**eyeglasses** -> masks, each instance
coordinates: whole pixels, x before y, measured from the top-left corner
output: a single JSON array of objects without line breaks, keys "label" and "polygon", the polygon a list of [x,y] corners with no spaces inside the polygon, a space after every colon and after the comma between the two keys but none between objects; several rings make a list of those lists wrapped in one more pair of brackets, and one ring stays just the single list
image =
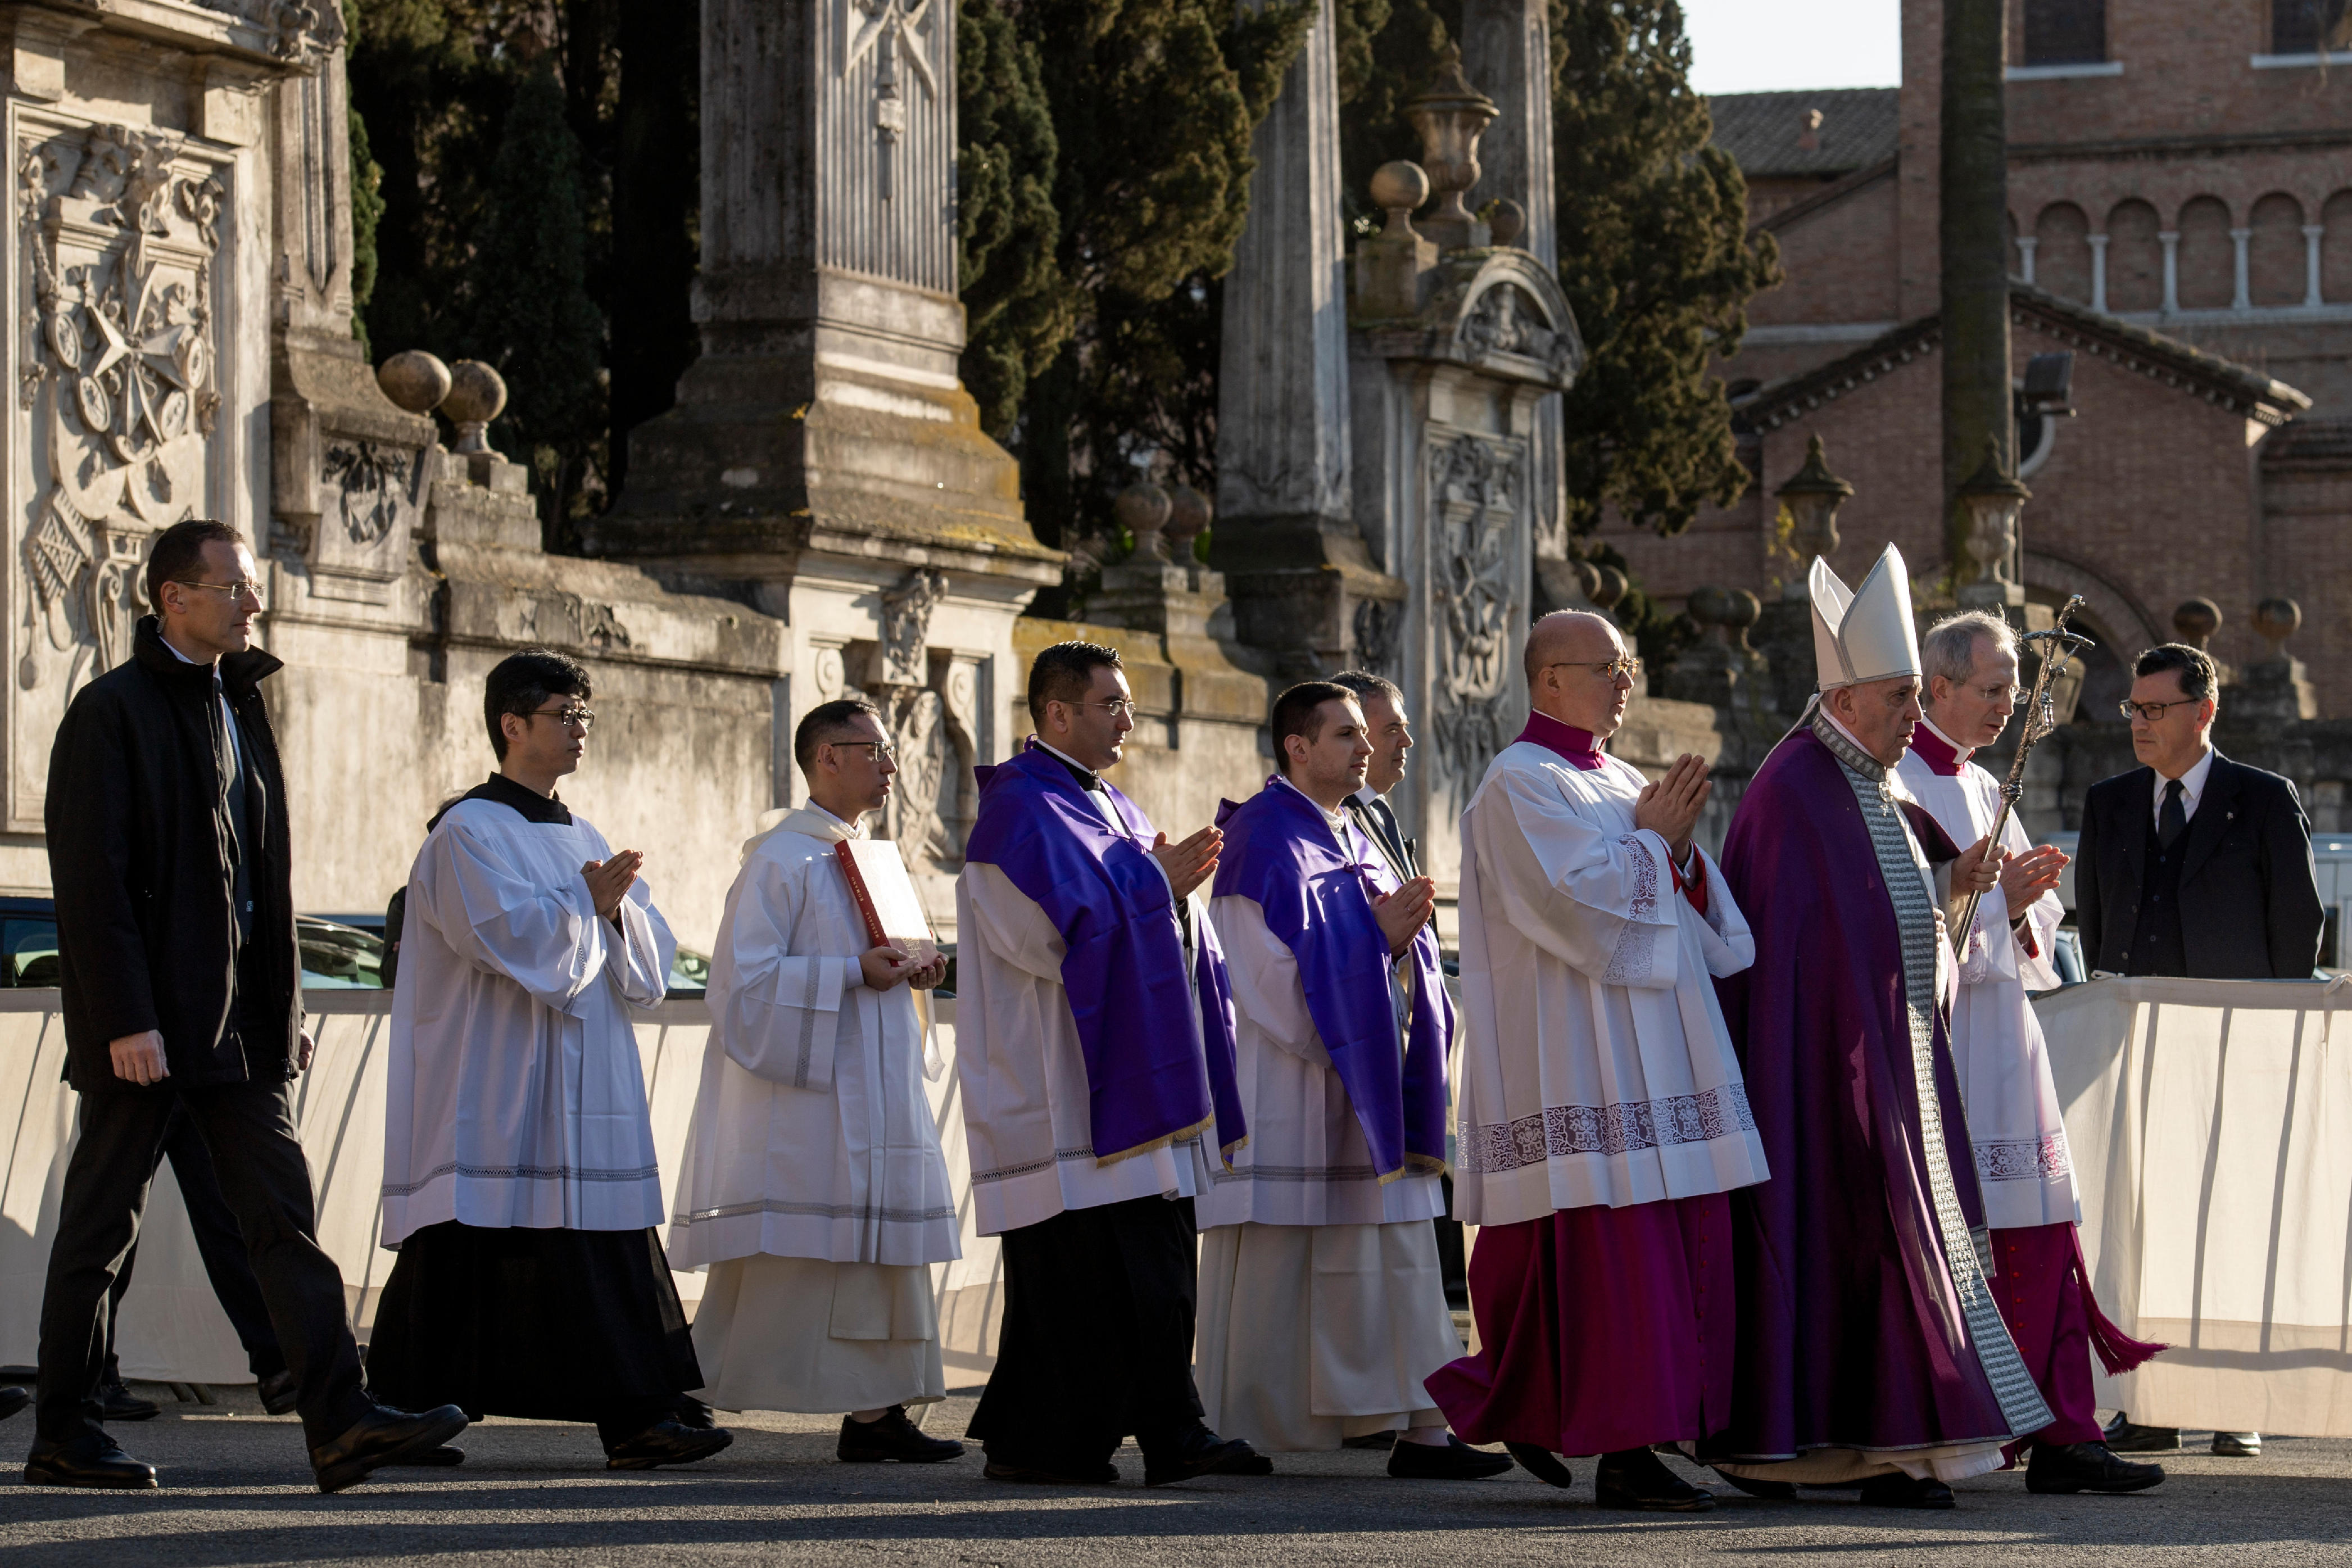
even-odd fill
[{"label": "eyeglasses", "polygon": [[1638,679],[1643,669],[1643,662],[1638,657],[1622,656],[1612,660],[1596,662],[1572,661],[1556,661],[1542,668],[1546,668],[1565,667],[1588,668],[1612,682],[1621,676]]},{"label": "eyeglasses", "polygon": [[895,761],[898,754],[896,747],[887,741],[835,741],[822,742],[825,745],[836,748],[863,747],[871,748],[876,762]]},{"label": "eyeglasses", "polygon": [[1075,708],[1099,708],[1115,719],[1121,717],[1132,717],[1138,709],[1133,700],[1122,699],[1110,699],[1098,701],[1068,701],[1066,705]]},{"label": "eyeglasses", "polygon": [[568,706],[556,710],[534,710],[530,717],[550,717],[568,727],[576,726],[583,734],[593,729],[596,720],[595,712],[584,707]]},{"label": "eyeglasses", "polygon": [[202,588],[226,595],[232,603],[242,597],[250,596],[257,606],[265,603],[263,585],[258,582],[240,581],[225,584],[182,580],[171,580],[179,585],[186,587]]},{"label": "eyeglasses", "polygon": [[1988,702],[1998,702],[2005,700],[2013,702],[2022,695],[2022,688],[2011,683],[1988,686],[1973,689],[1975,695]]},{"label": "eyeglasses", "polygon": [[2204,698],[2192,698],[2166,702],[2136,702],[2126,699],[2119,704],[2119,711],[2127,720],[2137,717],[2152,723],[2160,721],[2170,709],[2184,706],[2193,706],[2205,701]]}]

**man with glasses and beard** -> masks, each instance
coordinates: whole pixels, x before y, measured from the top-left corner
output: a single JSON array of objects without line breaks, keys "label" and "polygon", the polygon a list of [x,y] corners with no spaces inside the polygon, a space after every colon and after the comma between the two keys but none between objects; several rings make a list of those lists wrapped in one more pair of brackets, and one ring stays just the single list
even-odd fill
[{"label": "man with glasses and beard", "polygon": [[367,1370],[375,1389],[453,1404],[470,1413],[594,1424],[614,1470],[700,1460],[732,1441],[683,1396],[705,1384],[656,1229],[665,1215],[632,1008],[662,1001],[676,947],[630,850],[618,853],[555,795],[557,783],[578,769],[593,721],[589,671],[565,656],[540,648],[512,655],[486,679],[485,721],[500,771],[434,817],[409,880],[390,1038],[381,1242],[399,1253],[381,1297]]},{"label": "man with glasses and beard", "polygon": [[1210,826],[1174,845],[1100,774],[1120,760],[1135,708],[1117,650],[1075,641],[1044,649],[1032,668],[1026,700],[1036,731],[1009,762],[976,770],[981,795],[959,888],[959,1068],[979,1234],[1002,1236],[1007,1300],[997,1362],[969,1431],[986,1445],[986,1476],[998,1480],[1103,1483],[1119,1479],[1110,1458],[1129,1433],[1142,1450],[1149,1486],[1210,1473],[1267,1474],[1272,1464],[1243,1440],[1222,1440],[1206,1427],[1191,1369],[1198,1280],[1193,1203],[1244,1135],[1236,1086],[1233,1012],[1225,965],[1195,893],[1216,871],[1222,836]]},{"label": "man with glasses and beard", "polygon": [[[2181,644],[2149,648],[2134,662],[2134,685],[2122,707],[2141,767],[2095,784],[2086,792],[2074,869],[2076,908],[2085,964],[2095,973],[2230,979],[2308,979],[2316,962],[2325,917],[2317,889],[2306,819],[2291,780],[2227,759],[2209,739],[2218,710],[2216,668],[2205,652]],[[2117,1452],[2162,1452],[2178,1447],[2178,1428],[2133,1425],[2121,1414],[2106,1431],[2108,1447]],[[2258,1433],[2215,1433],[2212,1452],[2232,1458],[2259,1454]]]}]

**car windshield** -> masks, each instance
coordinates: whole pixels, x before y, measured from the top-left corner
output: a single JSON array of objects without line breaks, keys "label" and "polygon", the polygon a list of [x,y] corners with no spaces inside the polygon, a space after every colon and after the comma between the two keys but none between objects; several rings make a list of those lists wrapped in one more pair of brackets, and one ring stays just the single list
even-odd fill
[{"label": "car windshield", "polygon": [[383,945],[379,937],[357,928],[312,917],[297,917],[297,933],[302,973],[301,983],[305,989],[381,988]]}]

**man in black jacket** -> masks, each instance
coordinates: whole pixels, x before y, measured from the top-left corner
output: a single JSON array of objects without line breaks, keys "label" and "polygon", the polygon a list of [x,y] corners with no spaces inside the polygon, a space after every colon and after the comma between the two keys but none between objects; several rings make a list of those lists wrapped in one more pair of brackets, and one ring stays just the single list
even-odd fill
[{"label": "man in black jacket", "polygon": [[160,534],[148,563],[146,592],[158,615],[139,621],[131,660],[91,682],[72,701],[53,748],[45,817],[57,910],[68,1078],[81,1096],[81,1129],[65,1178],[41,1314],[35,1438],[24,1478],[36,1485],[153,1488],[154,1468],[125,1455],[100,1425],[109,1287],[136,1237],[154,1168],[176,1105],[200,1131],[242,1235],[289,1369],[319,1488],[337,1492],[382,1465],[416,1460],[467,1425],[454,1405],[416,1415],[376,1406],[363,1388],[339,1269],[317,1245],[314,1194],[293,1122],[289,1080],[308,1067],[312,1043],[301,1026],[284,783],[258,683],[281,666],[249,642],[261,599],[257,563],[236,530],[192,519]]},{"label": "man in black jacket", "polygon": [[[2169,643],[2141,654],[2125,710],[2142,768],[2100,782],[2087,792],[2074,867],[2075,908],[2085,961],[2095,973],[2225,979],[2309,979],[2324,926],[2306,820],[2291,780],[2223,757],[2209,742],[2217,710],[2215,667],[2203,651]],[[2179,1444],[2177,1428],[2139,1426],[2120,1414],[2107,1433],[2115,1452],[2166,1452]],[[2215,1454],[2249,1457],[2260,1451],[2259,1434],[2220,1432],[2212,1442]]]}]

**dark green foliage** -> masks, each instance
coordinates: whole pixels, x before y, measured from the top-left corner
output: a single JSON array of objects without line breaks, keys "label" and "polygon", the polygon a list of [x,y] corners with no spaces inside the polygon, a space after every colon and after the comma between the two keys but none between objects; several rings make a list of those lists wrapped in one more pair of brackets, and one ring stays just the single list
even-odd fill
[{"label": "dark green foliage", "polygon": [[1371,174],[1389,161],[1419,159],[1419,140],[1402,112],[1404,101],[1424,87],[1461,17],[1458,0],[1338,0],[1335,13],[1340,101],[1343,206],[1352,235],[1380,217],[1368,195]]},{"label": "dark green foliage", "polygon": [[1591,353],[1586,369],[1565,400],[1565,458],[1570,525],[1580,534],[1593,531],[1607,510],[1666,535],[1681,531],[1704,503],[1727,504],[1744,491],[1748,476],[1736,459],[1722,383],[1709,369],[1738,348],[1748,296],[1778,281],[1777,248],[1769,236],[1748,236],[1744,181],[1729,156],[1706,145],[1711,131],[1705,101],[1687,86],[1689,52],[1676,0],[1552,0],[1554,134],[1561,280]]},{"label": "dark green foliage", "polygon": [[1030,380],[1050,365],[1072,331],[1078,302],[1059,267],[1060,219],[1053,200],[1058,153],[1052,111],[1045,95],[1037,51],[997,0],[961,0],[958,26],[959,116],[958,184],[960,291],[967,314],[967,346],[961,363],[961,378],[980,405],[982,426],[1002,439],[1012,437]]},{"label": "dark green foliage", "polygon": [[656,5],[623,4],[614,41],[618,58],[611,194],[611,267],[604,298],[622,306],[609,310],[611,384],[609,490],[617,494],[625,481],[628,431],[673,406],[678,380],[698,353],[699,340],[691,314],[691,294],[698,259],[698,95],[699,31]]},{"label": "dark green foliage", "polygon": [[364,121],[355,108],[348,111],[349,158],[351,166],[353,242],[351,289],[353,306],[352,329],[364,354],[370,346],[363,313],[374,289],[379,269],[376,242],[384,205],[380,188],[383,171],[372,155]]},{"label": "dark green foliage", "polygon": [[532,468],[551,506],[542,511],[552,546],[562,543],[602,414],[603,316],[586,286],[586,244],[577,143],[566,120],[564,93],[550,70],[526,77],[516,94],[489,178],[489,211],[466,272],[470,310],[461,339],[468,356],[488,362],[505,377],[510,393],[501,442]]}]

